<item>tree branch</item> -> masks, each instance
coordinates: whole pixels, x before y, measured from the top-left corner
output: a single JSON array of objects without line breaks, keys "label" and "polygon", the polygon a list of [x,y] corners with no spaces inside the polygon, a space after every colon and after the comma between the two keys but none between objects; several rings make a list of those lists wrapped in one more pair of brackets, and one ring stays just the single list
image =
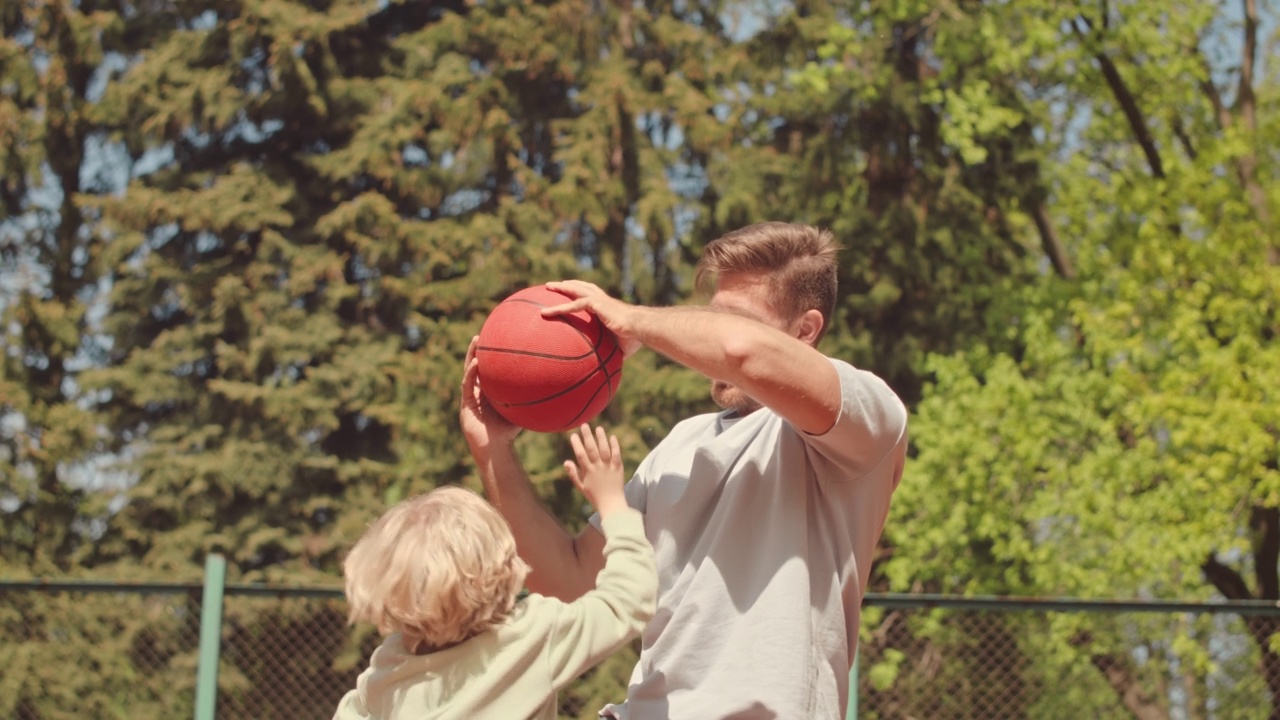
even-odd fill
[{"label": "tree branch", "polygon": [[[1099,48],[1094,54],[1106,81],[1129,124],[1147,160],[1153,176],[1160,178],[1165,177],[1161,158],[1157,147],[1134,96],[1125,83],[1115,64],[1107,54]],[[1087,39],[1091,26],[1087,18],[1074,18],[1072,22],[1072,29],[1083,39]],[[1081,27],[1081,20],[1086,27]]]},{"label": "tree branch", "polygon": [[1278,562],[1280,562],[1280,509],[1273,507],[1253,507],[1251,524],[1255,533],[1254,546],[1254,555],[1255,577],[1260,599],[1280,600],[1280,577],[1278,577]]},{"label": "tree branch", "polygon": [[1254,599],[1243,578],[1238,572],[1218,561],[1215,555],[1210,554],[1201,567],[1202,571],[1211,584],[1229,600],[1245,600]]},{"label": "tree branch", "polygon": [[[1257,39],[1259,20],[1256,0],[1243,0],[1244,32],[1240,71],[1239,85],[1236,100],[1236,111],[1248,132],[1250,150],[1237,160],[1237,171],[1249,203],[1265,233],[1270,227],[1270,212],[1265,191],[1257,179],[1257,154],[1251,149],[1257,145],[1256,130],[1256,101],[1253,86],[1257,49]],[[1273,236],[1267,247],[1267,262],[1272,265],[1280,264],[1280,249],[1275,245]]]},{"label": "tree branch", "polygon": [[1213,109],[1215,118],[1220,129],[1226,129],[1231,126],[1231,116],[1223,101],[1220,93],[1212,78],[1212,70],[1202,51],[1197,47],[1195,51],[1199,56],[1205,76],[1200,83],[1201,87]]},{"label": "tree branch", "polygon": [[1068,256],[1052,223],[1045,205],[1042,201],[1036,201],[1032,209],[1032,216],[1041,238],[1042,248],[1048,256],[1053,267],[1062,278],[1070,280],[1076,278],[1076,272]]},{"label": "tree branch", "polygon": [[1088,646],[1093,643],[1093,636],[1087,631],[1082,631],[1071,639],[1071,644],[1087,653],[1091,663],[1102,675],[1124,705],[1136,720],[1167,720],[1167,711],[1161,705],[1158,697],[1147,690],[1136,676],[1127,658],[1113,653],[1092,652]]},{"label": "tree branch", "polygon": [[1259,21],[1256,0],[1243,0],[1244,21],[1243,26],[1243,41],[1238,93],[1236,99],[1237,109],[1248,129],[1252,131],[1256,129],[1255,98],[1253,89],[1254,71],[1256,60],[1257,34]]},{"label": "tree branch", "polygon": [[1171,120],[1171,126],[1175,135],[1182,146],[1185,153],[1190,160],[1195,161],[1198,155],[1194,145],[1183,124],[1180,116],[1174,114]]}]

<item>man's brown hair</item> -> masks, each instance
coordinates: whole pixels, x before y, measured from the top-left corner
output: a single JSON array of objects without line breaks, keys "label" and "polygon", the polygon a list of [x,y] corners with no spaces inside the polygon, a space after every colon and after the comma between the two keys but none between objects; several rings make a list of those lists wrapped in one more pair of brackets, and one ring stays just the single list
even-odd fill
[{"label": "man's brown hair", "polygon": [[835,307],[838,283],[836,261],[839,248],[830,231],[807,225],[779,222],[761,222],[732,231],[707,244],[697,266],[696,285],[704,291],[711,291],[717,277],[743,273],[767,276],[774,307],[790,320],[810,309],[821,311],[823,322],[822,335],[830,326]]}]

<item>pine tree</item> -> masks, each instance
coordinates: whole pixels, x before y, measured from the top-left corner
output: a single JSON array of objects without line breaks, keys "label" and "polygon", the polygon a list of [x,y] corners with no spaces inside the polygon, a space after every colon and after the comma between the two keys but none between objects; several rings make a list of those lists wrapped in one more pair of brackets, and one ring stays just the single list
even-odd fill
[{"label": "pine tree", "polygon": [[90,314],[98,290],[95,260],[103,241],[81,196],[112,191],[117,184],[114,149],[106,141],[107,131],[94,116],[92,98],[113,70],[107,56],[118,56],[119,17],[109,9],[76,11],[53,3],[9,4],[0,12],[3,95],[0,99],[0,248],[4,357],[0,361],[0,498],[0,525],[7,540],[0,552],[0,566],[35,574],[67,572],[93,549],[85,539],[91,523],[101,518],[104,507],[86,485],[92,483],[93,461],[107,443],[78,383],[79,370],[100,359],[103,339]]},{"label": "pine tree", "polygon": [[[96,412],[97,397],[84,382],[86,373],[105,362],[111,341],[101,322],[103,275],[98,261],[111,239],[102,230],[94,199],[121,191],[135,159],[115,138],[113,125],[99,114],[98,99],[164,28],[164,21],[137,15],[116,2],[6,2],[0,8],[0,274],[4,356],[0,361],[0,521],[0,573],[6,576],[111,575],[97,541],[126,475],[115,464],[115,438]],[[16,591],[0,601],[0,662],[5,666],[0,714],[6,717],[113,717],[129,707],[131,717],[172,717],[190,708],[190,672],[149,662],[168,655],[180,644],[185,626],[162,600]]]},{"label": "pine tree", "polygon": [[[386,504],[445,482],[475,482],[455,420],[462,351],[492,305],[520,286],[562,277],[588,276],[617,291],[645,284],[618,272],[621,253],[637,252],[627,233],[632,204],[660,214],[671,195],[659,177],[636,187],[637,163],[652,157],[636,139],[625,73],[634,67],[607,32],[616,15],[579,2],[443,7],[393,3],[371,14],[368,3],[338,3],[305,12],[290,2],[188,7],[194,22],[152,50],[102,102],[132,153],[165,158],[135,177],[126,196],[100,204],[113,235],[103,266],[112,275],[110,364],[91,379],[106,394],[112,425],[135,455],[138,481],[101,547],[148,568],[189,573],[208,551],[226,552],[235,578],[330,582],[343,550]],[[567,484],[554,477],[567,449],[558,437],[528,437],[522,445],[540,488],[570,524],[585,517]],[[612,675],[601,680],[616,698],[620,681]],[[642,439],[632,434],[628,448],[642,449]],[[617,62],[598,62],[609,47]]]}]

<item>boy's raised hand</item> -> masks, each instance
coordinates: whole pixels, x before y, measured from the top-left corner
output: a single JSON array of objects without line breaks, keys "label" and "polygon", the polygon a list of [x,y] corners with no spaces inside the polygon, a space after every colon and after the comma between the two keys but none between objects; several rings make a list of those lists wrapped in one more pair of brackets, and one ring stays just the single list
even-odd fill
[{"label": "boy's raised hand", "polygon": [[603,428],[597,427],[593,433],[589,425],[584,423],[577,432],[571,433],[570,440],[577,460],[565,460],[566,473],[603,518],[627,506],[625,495],[621,452],[616,436],[607,436]]}]

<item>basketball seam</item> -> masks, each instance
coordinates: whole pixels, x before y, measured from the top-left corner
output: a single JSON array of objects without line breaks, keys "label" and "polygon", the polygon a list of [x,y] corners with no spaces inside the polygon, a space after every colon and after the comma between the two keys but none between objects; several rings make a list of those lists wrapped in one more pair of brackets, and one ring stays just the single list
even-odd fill
[{"label": "basketball seam", "polygon": [[586,411],[591,404],[600,394],[600,393],[608,383],[608,374],[606,369],[606,379],[587,400],[572,420],[567,423],[567,427],[572,428],[578,421]]},{"label": "basketball seam", "polygon": [[577,361],[585,359],[596,353],[594,349],[588,351],[578,356],[571,356],[557,355],[532,351],[494,347],[490,346],[478,345],[476,351],[486,351],[486,352],[507,354],[544,359],[566,361]]},{"label": "basketball seam", "polygon": [[[489,352],[501,353],[546,359],[569,361],[575,361],[585,359],[598,351],[598,345],[578,356],[569,357],[537,352],[478,345],[477,350],[483,350]],[[529,304],[539,308],[549,307],[547,305],[525,298],[511,298],[504,302]],[[578,328],[558,317],[554,318],[573,331],[578,333],[583,340],[591,342],[590,338]]]},{"label": "basketball seam", "polygon": [[606,358],[600,358],[597,351],[597,356],[600,360],[597,369],[603,372],[605,376],[604,380],[592,395],[583,404],[579,412],[572,420],[567,423],[568,428],[575,425],[595,399],[599,396],[600,392],[608,385],[611,396],[613,392],[612,385],[612,380],[614,373],[610,372],[608,368],[608,363],[621,349],[620,345],[615,338],[614,347]]},{"label": "basketball seam", "polygon": [[[504,407],[524,407],[539,404],[567,394],[578,388],[589,380],[591,376],[596,373],[593,371],[570,386],[562,389],[550,395],[534,400],[515,403],[498,403]],[[604,361],[605,363],[615,355],[619,349],[615,341],[615,348]],[[596,370],[603,370],[608,378],[609,373],[605,364],[602,363],[597,366]],[[598,358],[598,345],[593,348],[592,352],[597,352]],[[598,342],[603,340],[604,335],[602,333]]]}]

